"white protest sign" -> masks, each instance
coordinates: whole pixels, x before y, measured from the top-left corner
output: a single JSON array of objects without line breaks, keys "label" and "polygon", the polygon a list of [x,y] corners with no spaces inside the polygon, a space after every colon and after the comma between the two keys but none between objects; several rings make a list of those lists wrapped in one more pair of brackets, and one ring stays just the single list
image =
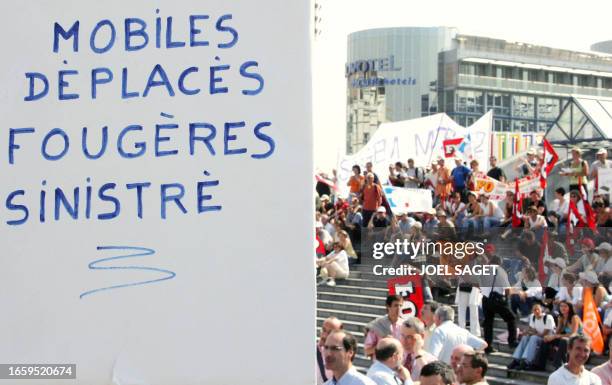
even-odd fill
[{"label": "white protest sign", "polygon": [[[314,384],[314,314],[315,304],[312,224],[313,201],[310,72],[310,2],[273,0],[249,1],[60,1],[6,1],[1,4],[3,52],[0,68],[0,122],[1,176],[0,238],[2,243],[0,363],[31,363],[77,364],[76,379],[47,383],[97,384]],[[279,195],[275,181],[280,176],[294,191]],[[302,257],[287,260],[288,249]]]},{"label": "white protest sign", "polygon": [[478,194],[488,194],[490,200],[496,201],[500,201],[505,199],[506,191],[513,191],[514,193],[514,188],[507,184],[485,175],[475,177],[475,189],[474,191]]},{"label": "white protest sign", "polygon": [[610,194],[612,189],[612,168],[600,168],[597,170],[598,174],[598,189],[601,194]]},{"label": "white protest sign", "polygon": [[540,189],[541,187],[539,174],[535,174],[537,175],[532,175],[521,178],[518,181],[519,187],[518,185],[519,193],[524,197],[528,195],[533,191]]},{"label": "white protest sign", "polygon": [[392,211],[396,216],[404,213],[419,212],[424,212],[429,211],[432,207],[432,198],[431,191],[426,189],[417,189],[389,186],[384,186],[383,189]]},{"label": "white protest sign", "polygon": [[[413,158],[417,167],[429,167],[430,162],[440,156],[444,156],[443,141],[449,139],[463,137],[469,132],[471,140],[470,148],[475,157],[479,162],[482,169],[487,169],[490,155],[491,112],[489,112],[468,128],[461,126],[445,114],[441,113],[425,117],[405,121],[386,123],[381,124],[372,137],[364,147],[353,155],[347,155],[340,159],[338,165],[338,186],[341,190],[343,195],[347,194],[346,184],[352,173],[352,166],[358,164],[363,170],[367,162],[372,162],[374,171],[382,181],[387,179],[389,165],[399,161],[405,164],[409,158]],[[452,170],[453,164],[446,163]]]}]

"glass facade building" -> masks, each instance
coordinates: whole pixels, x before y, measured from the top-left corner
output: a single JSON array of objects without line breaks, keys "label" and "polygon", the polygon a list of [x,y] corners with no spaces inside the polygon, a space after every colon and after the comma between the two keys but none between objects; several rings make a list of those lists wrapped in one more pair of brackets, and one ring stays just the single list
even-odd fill
[{"label": "glass facade building", "polygon": [[[544,133],[557,118],[572,94],[594,97],[612,97],[612,55],[572,51],[476,36],[460,35],[453,28],[397,28],[357,32],[349,36],[349,52],[346,72],[348,85],[347,112],[347,153],[353,153],[364,145],[381,122],[411,119],[444,111],[462,126],[469,126],[489,110],[494,112],[493,130],[502,133]],[[396,84],[354,81],[363,77],[384,78],[391,76],[389,72],[375,71],[360,63],[380,56],[393,57],[397,68],[406,66],[410,71],[401,74],[416,79],[417,86],[405,88]],[[370,109],[367,124],[359,118],[362,108]],[[438,37],[434,39],[423,38],[424,34]],[[373,98],[372,91],[378,96]]]}]

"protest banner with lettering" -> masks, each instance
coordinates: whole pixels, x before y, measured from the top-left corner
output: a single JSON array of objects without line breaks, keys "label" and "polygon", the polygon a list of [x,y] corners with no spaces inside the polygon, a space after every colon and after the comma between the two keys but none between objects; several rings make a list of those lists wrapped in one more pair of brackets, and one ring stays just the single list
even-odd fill
[{"label": "protest banner with lettering", "polygon": [[524,197],[528,196],[530,192],[541,189],[540,182],[540,178],[539,173],[535,173],[537,174],[527,176],[522,178],[518,179],[518,185],[519,193]]},{"label": "protest banner with lettering", "polygon": [[396,216],[404,213],[423,212],[429,211],[433,207],[431,191],[426,189],[415,189],[390,186],[384,186],[383,189],[392,211]]},{"label": "protest banner with lettering", "polygon": [[[338,163],[338,185],[343,196],[348,194],[347,182],[352,174],[352,166],[356,164],[361,166],[363,171],[367,162],[372,162],[374,172],[376,172],[383,182],[388,179],[388,168],[390,164],[400,161],[405,164],[409,158],[414,159],[416,166],[427,167],[439,156],[444,157],[444,141],[450,139],[464,137],[470,132],[471,142],[470,146],[474,156],[479,161],[481,169],[487,169],[489,163],[492,113],[488,112],[471,126],[467,128],[459,125],[444,113],[398,122],[383,123],[376,131],[366,145],[355,154],[342,157]],[[448,165],[452,168],[453,164]]]},{"label": "protest banner with lettering", "polygon": [[[312,215],[295,215],[313,211],[310,43],[311,2],[264,0],[256,1],[118,1],[5,1],[1,3],[3,51],[0,67],[0,147],[5,152],[0,165],[2,172],[0,238],[3,244],[0,301],[2,316],[0,363],[41,363],[76,364],[76,379],[60,383],[95,385],[124,384],[314,384],[315,356],[309,347],[315,339],[315,305],[314,270],[310,258],[286,259],[287,251],[312,256],[314,237]],[[273,181],[280,176],[292,189],[291,194],[279,194]],[[279,223],[291,223],[291,231],[278,238]],[[283,351],[272,366],[267,352]]]},{"label": "protest banner with lettering", "polygon": [[513,191],[514,188],[493,178],[489,177],[485,175],[475,177],[475,189],[474,191],[478,194],[488,194],[490,200],[496,201],[500,201],[505,199],[506,191]]},{"label": "protest banner with lettering", "polygon": [[390,279],[387,280],[387,286],[389,295],[400,295],[403,297],[404,301],[402,308],[402,314],[404,317],[411,316],[419,317],[424,303],[422,277],[419,275],[407,275]]}]

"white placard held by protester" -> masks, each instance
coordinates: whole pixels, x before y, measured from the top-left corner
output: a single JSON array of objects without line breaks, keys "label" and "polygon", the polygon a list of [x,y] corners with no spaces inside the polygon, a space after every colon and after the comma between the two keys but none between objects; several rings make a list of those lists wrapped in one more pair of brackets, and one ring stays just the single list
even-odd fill
[{"label": "white placard held by protester", "polygon": [[429,211],[433,207],[432,200],[431,191],[426,189],[415,189],[390,186],[384,186],[383,189],[392,211],[394,215],[399,215],[404,213],[423,212]]}]

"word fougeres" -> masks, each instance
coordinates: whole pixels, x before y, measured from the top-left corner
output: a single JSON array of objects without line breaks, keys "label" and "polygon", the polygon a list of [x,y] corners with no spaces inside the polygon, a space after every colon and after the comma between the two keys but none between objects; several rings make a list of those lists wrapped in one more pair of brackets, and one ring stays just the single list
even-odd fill
[{"label": "word fougeres", "polygon": [[[128,161],[147,155],[166,159],[182,154],[193,156],[242,156],[252,159],[266,159],[274,153],[276,146],[275,140],[263,130],[272,127],[272,122],[249,123],[243,121],[212,124],[207,122],[190,122],[183,127],[176,123],[157,123],[154,130],[145,130],[142,125],[132,124],[113,131],[106,126],[93,132],[86,127],[73,139],[65,130],[58,128],[42,131],[31,128],[12,128],[8,130],[8,158],[10,166],[18,168],[22,162],[18,152],[29,146],[40,148],[40,157],[46,161],[61,164],[61,160],[72,151],[77,151],[84,161],[93,161],[115,156]],[[41,188],[34,193],[18,187],[5,197],[5,206],[10,213],[10,219],[6,220],[7,225],[22,225],[32,219],[44,223],[52,220],[73,219],[86,219],[109,220],[120,217],[123,201],[131,199],[136,203],[134,212],[126,214],[141,218],[151,214],[144,208],[143,197],[147,194],[158,194],[160,204],[154,208],[161,218],[166,220],[170,206],[176,214],[201,213],[222,210],[222,204],[209,204],[213,197],[209,190],[220,184],[219,179],[195,181],[191,189],[179,182],[162,183],[156,186],[141,177],[123,185],[108,181],[100,183],[88,177],[83,177],[83,185],[67,187],[48,185],[46,178],[41,180]],[[255,136],[260,144],[254,150],[240,145],[240,135]],[[88,135],[97,135],[96,146],[89,146]],[[181,142],[174,135],[184,128]],[[162,113],[162,117],[169,118],[173,116]],[[204,170],[204,176],[209,177],[210,173]]]}]

